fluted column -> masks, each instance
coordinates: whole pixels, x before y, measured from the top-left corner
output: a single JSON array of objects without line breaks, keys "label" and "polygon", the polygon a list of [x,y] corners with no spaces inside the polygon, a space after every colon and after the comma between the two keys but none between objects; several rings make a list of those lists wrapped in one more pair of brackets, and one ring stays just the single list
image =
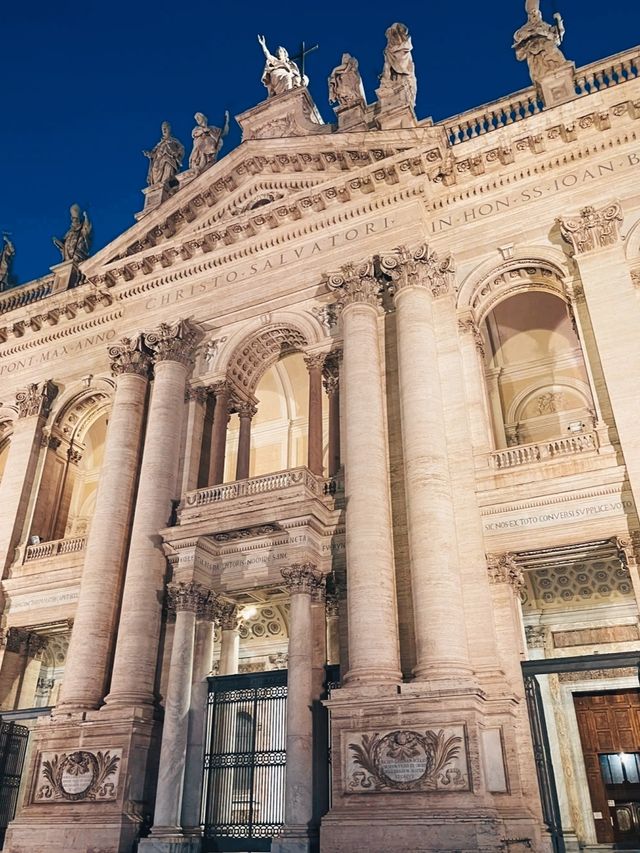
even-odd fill
[{"label": "fluted column", "polygon": [[458,562],[454,508],[447,454],[447,443],[434,323],[432,313],[432,300],[448,275],[441,263],[434,271],[432,259],[425,248],[414,253],[401,252],[382,259],[382,267],[392,279],[396,312],[400,407],[404,462],[411,583],[415,626],[416,660],[414,674],[417,679],[454,679],[470,672],[461,581]]},{"label": "fluted column", "polygon": [[181,819],[184,835],[200,836],[200,808],[202,788],[203,763],[205,748],[205,717],[208,693],[208,677],[212,672],[215,623],[220,617],[220,606],[216,597],[212,594],[199,602],[195,633],[195,643],[191,698],[189,710],[188,737],[183,800]]},{"label": "fluted column", "polygon": [[117,614],[122,590],[124,561],[128,544],[140,457],[150,362],[149,354],[140,338],[123,340],[109,350],[113,375],[117,378],[106,438],[103,464],[97,490],[95,510],[87,539],[79,600],[77,606],[57,712],[97,708],[104,698],[115,638]]},{"label": "fluted column", "polygon": [[257,412],[257,407],[249,402],[243,401],[237,403],[235,407],[239,417],[239,434],[236,473],[236,480],[249,478],[250,464],[251,436],[251,427],[252,419]]},{"label": "fluted column", "polygon": [[346,685],[394,683],[401,679],[399,655],[392,531],[383,391],[383,376],[378,329],[379,306],[378,301],[379,286],[371,263],[357,269],[349,265],[327,280],[328,287],[337,290],[342,307],[343,339],[343,357],[341,379],[343,402],[346,523],[346,554],[349,576],[347,593],[349,665],[345,678]]},{"label": "fluted column", "polygon": [[0,572],[13,561],[15,547],[18,543],[21,535],[34,483],[42,437],[42,431],[58,388],[52,382],[47,381],[41,384],[31,384],[16,394],[15,408],[17,415],[11,437],[7,461],[0,484],[0,505],[2,509],[0,516]]},{"label": "fluted column", "polygon": [[339,386],[339,353],[331,353],[325,360],[323,371],[323,380],[325,391],[328,397],[329,405],[328,466],[328,477],[335,477],[340,468],[340,409]]},{"label": "fluted column", "polygon": [[209,479],[209,485],[216,485],[224,481],[224,477],[227,431],[230,415],[231,388],[227,382],[218,382],[213,387],[213,393],[215,397],[215,403],[210,460]]},{"label": "fluted column", "polygon": [[238,673],[239,663],[239,627],[240,619],[238,605],[229,602],[221,606],[220,614],[221,642],[218,675],[230,675]]},{"label": "fluted column", "polygon": [[141,841],[141,848],[153,845],[153,840],[172,838],[183,835],[180,824],[188,740],[188,718],[191,701],[191,686],[194,658],[196,613],[208,599],[210,592],[196,582],[180,582],[168,585],[167,592],[169,614],[175,613],[175,624],[164,717],[154,816],[154,824],[149,842]]},{"label": "fluted column", "polygon": [[195,329],[186,322],[180,321],[173,326],[162,325],[157,331],[145,334],[145,342],[155,355],[155,380],[150,406],[122,602],[117,644],[110,691],[106,701],[108,706],[151,706],[154,701],[154,683],[161,618],[161,602],[167,563],[158,531],[168,524],[177,487],[178,467],[186,377],[196,336]]},{"label": "fluted column", "polygon": [[282,576],[290,594],[291,602],[289,629],[287,712],[285,799],[285,824],[282,837],[273,841],[272,850],[276,853],[301,853],[310,849],[310,836],[313,817],[313,702],[314,698],[313,671],[313,658],[314,644],[312,610],[312,594],[323,586],[324,578],[313,563],[295,564],[282,570]]},{"label": "fluted column", "polygon": [[322,370],[325,358],[324,354],[312,354],[305,357],[305,363],[309,374],[308,427],[308,459],[307,466],[312,473],[322,476],[323,472],[323,430],[322,407]]}]

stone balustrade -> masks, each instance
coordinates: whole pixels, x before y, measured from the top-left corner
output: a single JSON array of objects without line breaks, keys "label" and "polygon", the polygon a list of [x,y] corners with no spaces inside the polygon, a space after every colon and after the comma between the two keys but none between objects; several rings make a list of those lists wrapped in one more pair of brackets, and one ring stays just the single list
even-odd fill
[{"label": "stone balustrade", "polygon": [[606,59],[591,64],[578,69],[575,76],[576,91],[577,95],[587,95],[637,78],[640,74],[640,55],[635,47],[632,51],[622,52]]},{"label": "stone balustrade", "polygon": [[52,291],[54,282],[54,276],[50,275],[39,279],[31,283],[12,288],[7,292],[0,295],[0,315],[40,300],[50,295]]},{"label": "stone balustrade", "polygon": [[79,552],[85,549],[86,536],[81,536],[43,542],[35,545],[30,545],[26,547],[24,562],[51,558],[56,556]]},{"label": "stone balustrade", "polygon": [[539,463],[549,460],[589,452],[597,452],[599,448],[597,433],[593,432],[586,432],[550,440],[543,442],[515,446],[489,453],[489,466],[495,470],[501,470]]},{"label": "stone balustrade", "polygon": [[325,495],[325,479],[315,475],[305,467],[300,467],[270,474],[246,479],[196,490],[186,494],[183,501],[183,507],[188,509],[248,497],[284,490],[294,486],[304,486],[314,494],[320,496]]}]

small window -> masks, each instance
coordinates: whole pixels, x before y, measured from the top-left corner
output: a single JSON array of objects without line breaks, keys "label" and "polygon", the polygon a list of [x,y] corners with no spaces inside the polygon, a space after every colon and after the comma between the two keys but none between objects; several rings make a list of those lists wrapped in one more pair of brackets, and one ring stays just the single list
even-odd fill
[{"label": "small window", "polygon": [[619,752],[621,753],[603,754],[599,755],[600,766],[603,779],[606,785],[636,784],[640,784],[640,753],[631,753]]}]

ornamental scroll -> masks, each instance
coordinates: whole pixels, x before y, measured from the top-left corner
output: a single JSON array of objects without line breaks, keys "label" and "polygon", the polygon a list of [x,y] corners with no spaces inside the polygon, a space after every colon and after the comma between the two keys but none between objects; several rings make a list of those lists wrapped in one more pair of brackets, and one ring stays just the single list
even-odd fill
[{"label": "ornamental scroll", "polygon": [[105,749],[96,751],[80,750],[68,753],[46,752],[40,755],[33,797],[34,803],[60,803],[102,801],[115,800],[117,796],[122,756],[122,749]]},{"label": "ornamental scroll", "polygon": [[343,752],[345,765],[344,788],[346,793],[365,793],[421,791],[426,792],[464,791],[470,789],[470,783],[466,751],[466,742],[464,725],[430,729],[402,729],[343,734]]}]

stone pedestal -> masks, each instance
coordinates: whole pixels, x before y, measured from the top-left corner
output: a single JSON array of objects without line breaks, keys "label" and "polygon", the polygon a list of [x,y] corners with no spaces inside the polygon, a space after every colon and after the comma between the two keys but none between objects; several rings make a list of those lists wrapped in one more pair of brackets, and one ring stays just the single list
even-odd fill
[{"label": "stone pedestal", "polygon": [[572,100],[576,99],[575,80],[575,63],[567,61],[564,65],[549,73],[541,80],[536,84],[546,108],[554,107]]},{"label": "stone pedestal", "polygon": [[351,130],[358,131],[367,129],[366,106],[364,103],[357,103],[346,106],[333,107],[338,121],[338,127],[340,131],[349,131]]},{"label": "stone pedestal", "polygon": [[135,219],[139,221],[158,207],[178,189],[178,184],[176,180],[175,186],[170,186],[168,183],[149,186],[142,190],[144,197],[144,206],[142,211],[135,214]]},{"label": "stone pedestal", "polygon": [[81,275],[78,267],[76,261],[65,261],[50,268],[54,275],[54,281],[52,293],[57,293],[65,291],[76,286],[80,281]]}]

